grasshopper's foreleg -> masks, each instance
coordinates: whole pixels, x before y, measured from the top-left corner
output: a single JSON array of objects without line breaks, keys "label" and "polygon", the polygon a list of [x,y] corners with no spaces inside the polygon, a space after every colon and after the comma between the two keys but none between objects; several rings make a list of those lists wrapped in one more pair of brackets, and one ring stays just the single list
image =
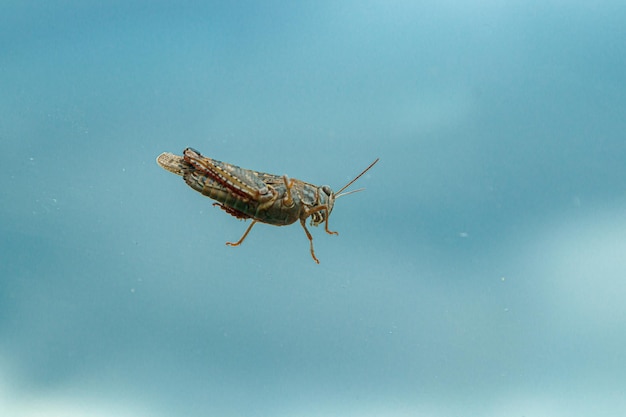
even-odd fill
[{"label": "grasshopper's foreleg", "polygon": [[325,225],[325,231],[329,234],[334,235],[338,235],[338,232],[336,231],[330,231],[328,228],[329,213],[327,208],[325,208],[326,212]]},{"label": "grasshopper's foreleg", "polygon": [[328,209],[326,205],[321,205],[315,207],[307,212],[307,216],[309,216],[314,213],[321,211],[325,211],[325,216],[324,220],[325,226],[325,231],[329,234],[334,235],[338,235],[338,232],[329,230],[328,228],[328,224],[329,214]]},{"label": "grasshopper's foreleg", "polygon": [[312,257],[317,264],[319,264],[319,260],[316,257],[314,251],[313,242],[313,238],[309,231],[308,230],[305,223],[305,220],[301,218],[300,222],[306,234],[306,235],[310,242],[310,252],[312,256]]},{"label": "grasshopper's foreleg", "polygon": [[242,237],[236,242],[226,242],[226,245],[231,246],[239,246],[245,239],[246,238],[250,231],[257,221],[258,220],[253,220],[249,227],[246,230]]}]

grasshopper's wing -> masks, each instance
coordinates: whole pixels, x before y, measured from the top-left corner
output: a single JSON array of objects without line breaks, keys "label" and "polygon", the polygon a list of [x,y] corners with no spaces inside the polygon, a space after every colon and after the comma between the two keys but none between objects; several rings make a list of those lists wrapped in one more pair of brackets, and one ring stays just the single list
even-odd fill
[{"label": "grasshopper's wing", "polygon": [[184,152],[183,161],[194,168],[194,175],[198,175],[214,181],[232,194],[255,201],[266,201],[272,198],[273,194],[268,186],[262,179],[256,171],[249,170],[230,164],[209,158],[203,156],[191,148],[187,148]]},{"label": "grasshopper's wing", "polygon": [[156,160],[158,165],[159,165],[166,170],[180,176],[183,176],[185,172],[189,170],[189,165],[185,162],[183,157],[166,152],[164,152],[158,156]]},{"label": "grasshopper's wing", "polygon": [[260,202],[269,200],[274,196],[268,186],[282,185],[282,177],[245,169],[237,166],[203,156],[191,148],[187,148],[182,157],[168,152],[160,154],[156,161],[161,167],[174,174],[182,176],[190,187],[203,194],[220,201],[224,201],[227,195],[234,195],[249,200]]},{"label": "grasshopper's wing", "polygon": [[257,178],[264,183],[268,185],[276,186],[277,185],[283,185],[284,183],[283,176],[279,176],[277,175],[260,172],[252,171]]}]

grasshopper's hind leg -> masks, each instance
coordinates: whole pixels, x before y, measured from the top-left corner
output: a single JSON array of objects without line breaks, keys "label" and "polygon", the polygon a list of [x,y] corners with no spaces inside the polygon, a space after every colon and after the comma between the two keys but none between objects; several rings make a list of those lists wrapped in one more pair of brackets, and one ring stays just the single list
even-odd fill
[{"label": "grasshopper's hind leg", "polygon": [[283,205],[286,207],[290,208],[294,206],[294,203],[291,191],[295,183],[295,179],[290,179],[286,176],[288,175],[283,175],[283,181],[285,186],[286,192],[284,197],[283,198]]},{"label": "grasshopper's hind leg", "polygon": [[313,259],[319,265],[319,261],[316,257],[314,251],[313,240],[312,236],[308,230],[305,223],[305,219],[300,218],[300,222],[306,234],[306,235],[310,242],[310,252]]},{"label": "grasshopper's hind leg", "polygon": [[254,220],[246,230],[242,237],[236,242],[226,242],[226,245],[231,246],[239,246],[245,239],[254,225],[257,223],[257,220]]}]

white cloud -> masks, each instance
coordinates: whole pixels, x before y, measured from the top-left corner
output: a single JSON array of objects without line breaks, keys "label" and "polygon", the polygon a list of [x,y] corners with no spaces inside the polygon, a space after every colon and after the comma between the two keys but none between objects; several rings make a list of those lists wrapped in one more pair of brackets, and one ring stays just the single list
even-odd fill
[{"label": "white cloud", "polygon": [[49,391],[45,390],[30,390],[16,386],[12,381],[16,380],[15,375],[7,370],[7,367],[0,365],[0,415],[15,417],[108,417],[112,416],[125,417],[135,417],[154,416],[155,414],[147,411],[145,407],[125,401],[121,401],[117,398],[104,398],[103,394],[93,387],[89,388],[81,384],[59,387]]},{"label": "white cloud", "polygon": [[545,233],[536,243],[534,259],[530,260],[533,269],[545,282],[557,314],[563,319],[578,326],[604,330],[608,328],[621,327],[626,324],[626,305],[623,301],[626,297],[626,212],[599,208],[587,213],[565,219],[552,226],[547,227]]}]

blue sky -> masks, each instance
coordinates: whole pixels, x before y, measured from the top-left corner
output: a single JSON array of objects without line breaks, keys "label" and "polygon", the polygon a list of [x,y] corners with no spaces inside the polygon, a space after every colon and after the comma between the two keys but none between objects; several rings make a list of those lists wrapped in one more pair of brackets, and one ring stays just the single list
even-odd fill
[{"label": "blue sky", "polygon": [[[126,416],[208,415],[563,416],[607,415],[624,408],[626,261],[625,217],[626,95],[625,7],[619,2],[310,2],[291,5],[250,1],[234,5],[211,2],[55,2],[9,2],[0,20],[0,144],[4,158],[0,168],[0,394],[2,415]],[[246,226],[186,187],[182,180],[160,169],[153,160],[163,151],[179,153],[189,145],[218,160],[339,189],[378,156],[382,160],[357,183],[368,190],[338,200],[329,222],[337,237],[311,227],[320,266],[312,262],[302,228],[257,225],[240,248],[223,245],[240,237]]]}]

